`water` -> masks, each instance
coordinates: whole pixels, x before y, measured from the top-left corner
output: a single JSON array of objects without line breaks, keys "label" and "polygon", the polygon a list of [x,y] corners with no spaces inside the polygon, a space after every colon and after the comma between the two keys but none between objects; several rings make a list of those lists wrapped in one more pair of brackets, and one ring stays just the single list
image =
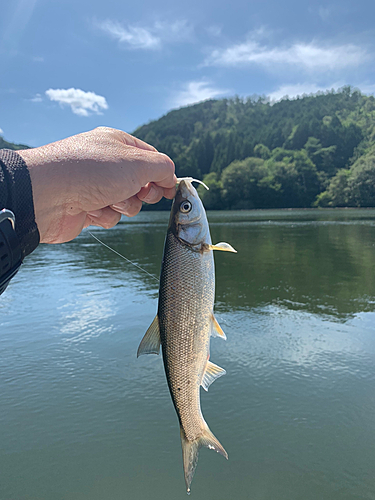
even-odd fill
[{"label": "water", "polygon": [[[213,242],[228,241],[238,250],[238,254],[215,252],[217,284],[216,315],[229,340],[212,339],[211,359],[228,372],[202,394],[202,409],[208,424],[229,453],[229,460],[203,448],[192,485],[192,499],[243,500],[352,500],[375,499],[375,210],[275,211],[218,212],[209,214]],[[56,246],[41,245],[28,259],[0,301],[0,500],[72,500],[169,499],[186,498],[177,419],[170,399],[160,356],[145,356],[136,360],[137,346],[156,313],[158,283],[100,245],[85,232],[73,242]],[[168,213],[143,213],[111,230],[93,229],[97,236],[154,275],[159,273]]]}]

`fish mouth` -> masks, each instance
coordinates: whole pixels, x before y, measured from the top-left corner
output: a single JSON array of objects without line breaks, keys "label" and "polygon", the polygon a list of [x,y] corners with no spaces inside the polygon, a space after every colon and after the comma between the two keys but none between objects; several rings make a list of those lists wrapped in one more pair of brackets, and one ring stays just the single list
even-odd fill
[{"label": "fish mouth", "polygon": [[179,183],[177,188],[176,197],[176,198],[181,197],[181,202],[183,199],[187,199],[189,195],[193,196],[195,199],[197,196],[196,191],[190,180],[191,179],[182,179]]}]

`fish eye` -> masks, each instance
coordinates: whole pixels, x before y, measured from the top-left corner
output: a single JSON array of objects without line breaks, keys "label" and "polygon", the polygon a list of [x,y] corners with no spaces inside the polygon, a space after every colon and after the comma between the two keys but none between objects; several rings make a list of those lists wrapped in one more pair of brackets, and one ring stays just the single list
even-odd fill
[{"label": "fish eye", "polygon": [[182,202],[180,206],[180,211],[183,213],[188,213],[190,212],[192,208],[192,204],[187,200],[186,200]]}]

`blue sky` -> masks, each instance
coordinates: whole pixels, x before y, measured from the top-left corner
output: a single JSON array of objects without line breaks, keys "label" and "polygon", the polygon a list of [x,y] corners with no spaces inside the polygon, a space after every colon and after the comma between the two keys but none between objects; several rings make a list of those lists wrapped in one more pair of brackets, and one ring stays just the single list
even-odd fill
[{"label": "blue sky", "polygon": [[0,25],[0,58],[1,62],[0,97],[0,130],[6,140],[37,146],[102,125],[120,128],[130,133],[138,126],[158,118],[170,110],[205,99],[229,96],[268,95],[272,99],[279,99],[285,95],[294,96],[352,84],[366,93],[375,93],[375,1],[365,0],[332,2],[284,0],[225,1],[219,0],[192,0],[188,2],[139,0],[135,2],[112,0],[8,0],[2,2]]}]

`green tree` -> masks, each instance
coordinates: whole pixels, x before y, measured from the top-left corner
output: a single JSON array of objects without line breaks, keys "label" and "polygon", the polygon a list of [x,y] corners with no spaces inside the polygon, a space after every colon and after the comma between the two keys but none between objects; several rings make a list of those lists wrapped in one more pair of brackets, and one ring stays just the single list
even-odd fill
[{"label": "green tree", "polygon": [[215,172],[211,172],[204,177],[203,182],[210,188],[207,191],[201,184],[198,189],[198,193],[204,205],[207,210],[219,210],[224,208],[224,203],[222,199],[222,184],[220,180],[219,175]]},{"label": "green tree", "polygon": [[257,144],[254,148],[254,156],[262,159],[265,160],[269,159],[271,155],[271,153],[268,147],[263,144]]},{"label": "green tree", "polygon": [[331,180],[327,190],[319,194],[315,203],[314,204],[315,206],[328,207],[328,206],[335,207],[342,207],[351,205],[351,199],[349,187],[348,182],[351,174],[350,170],[346,169],[340,169],[337,173]]},{"label": "green tree", "polygon": [[1,137],[0,138],[0,149],[8,149],[15,150],[28,149],[31,147],[23,144],[16,144],[6,141]]},{"label": "green tree", "polygon": [[[253,157],[265,162],[262,167],[254,170],[250,176],[252,189],[250,198],[234,201],[237,205],[264,206],[265,201],[271,206],[308,206],[314,193],[318,194],[324,191],[324,196],[318,200],[322,203],[342,203],[344,198],[349,203],[364,203],[364,199],[371,200],[371,196],[362,192],[365,174],[370,184],[370,169],[366,167],[360,175],[355,174],[352,166],[370,153],[375,144],[375,100],[373,96],[366,96],[348,86],[342,89],[294,99],[287,99],[271,104],[265,97],[253,96],[244,99],[237,97],[230,99],[212,100],[172,111],[158,120],[137,129],[135,135],[153,144],[158,150],[171,156],[176,165],[177,176],[190,175],[200,178],[211,172],[216,172],[218,181],[222,180],[220,175],[231,163]],[[336,180],[336,174],[343,169],[351,171],[350,178],[353,183],[344,197],[338,198],[339,188],[345,177],[341,172]],[[334,197],[331,201],[330,192]]]},{"label": "green tree", "polygon": [[321,190],[321,182],[316,167],[307,155],[306,151],[290,151],[277,148],[268,163],[269,167],[274,173],[274,178],[277,184],[281,185],[279,201],[281,207],[310,207]]},{"label": "green tree", "polygon": [[335,161],[334,157],[336,152],[337,146],[322,147],[320,140],[314,137],[309,137],[303,149],[306,150],[308,156],[311,160],[316,166],[319,171],[323,171],[328,175],[332,175],[335,171],[335,166],[334,168]]},{"label": "green tree", "polygon": [[339,170],[335,176],[331,179],[327,190],[322,193],[317,197],[316,206],[333,206],[342,207],[346,206],[369,207],[375,207],[375,151],[372,151],[365,156],[358,159],[353,165],[351,169],[345,169]]},{"label": "green tree", "polygon": [[223,170],[221,177],[221,183],[223,187],[222,192],[222,197],[226,207],[240,209],[257,207],[257,184],[264,176],[264,159],[249,157],[242,161],[236,160]]},{"label": "green tree", "polygon": [[348,181],[351,201],[352,204],[359,207],[375,207],[375,154],[372,154],[358,160],[352,167],[351,175]]}]

